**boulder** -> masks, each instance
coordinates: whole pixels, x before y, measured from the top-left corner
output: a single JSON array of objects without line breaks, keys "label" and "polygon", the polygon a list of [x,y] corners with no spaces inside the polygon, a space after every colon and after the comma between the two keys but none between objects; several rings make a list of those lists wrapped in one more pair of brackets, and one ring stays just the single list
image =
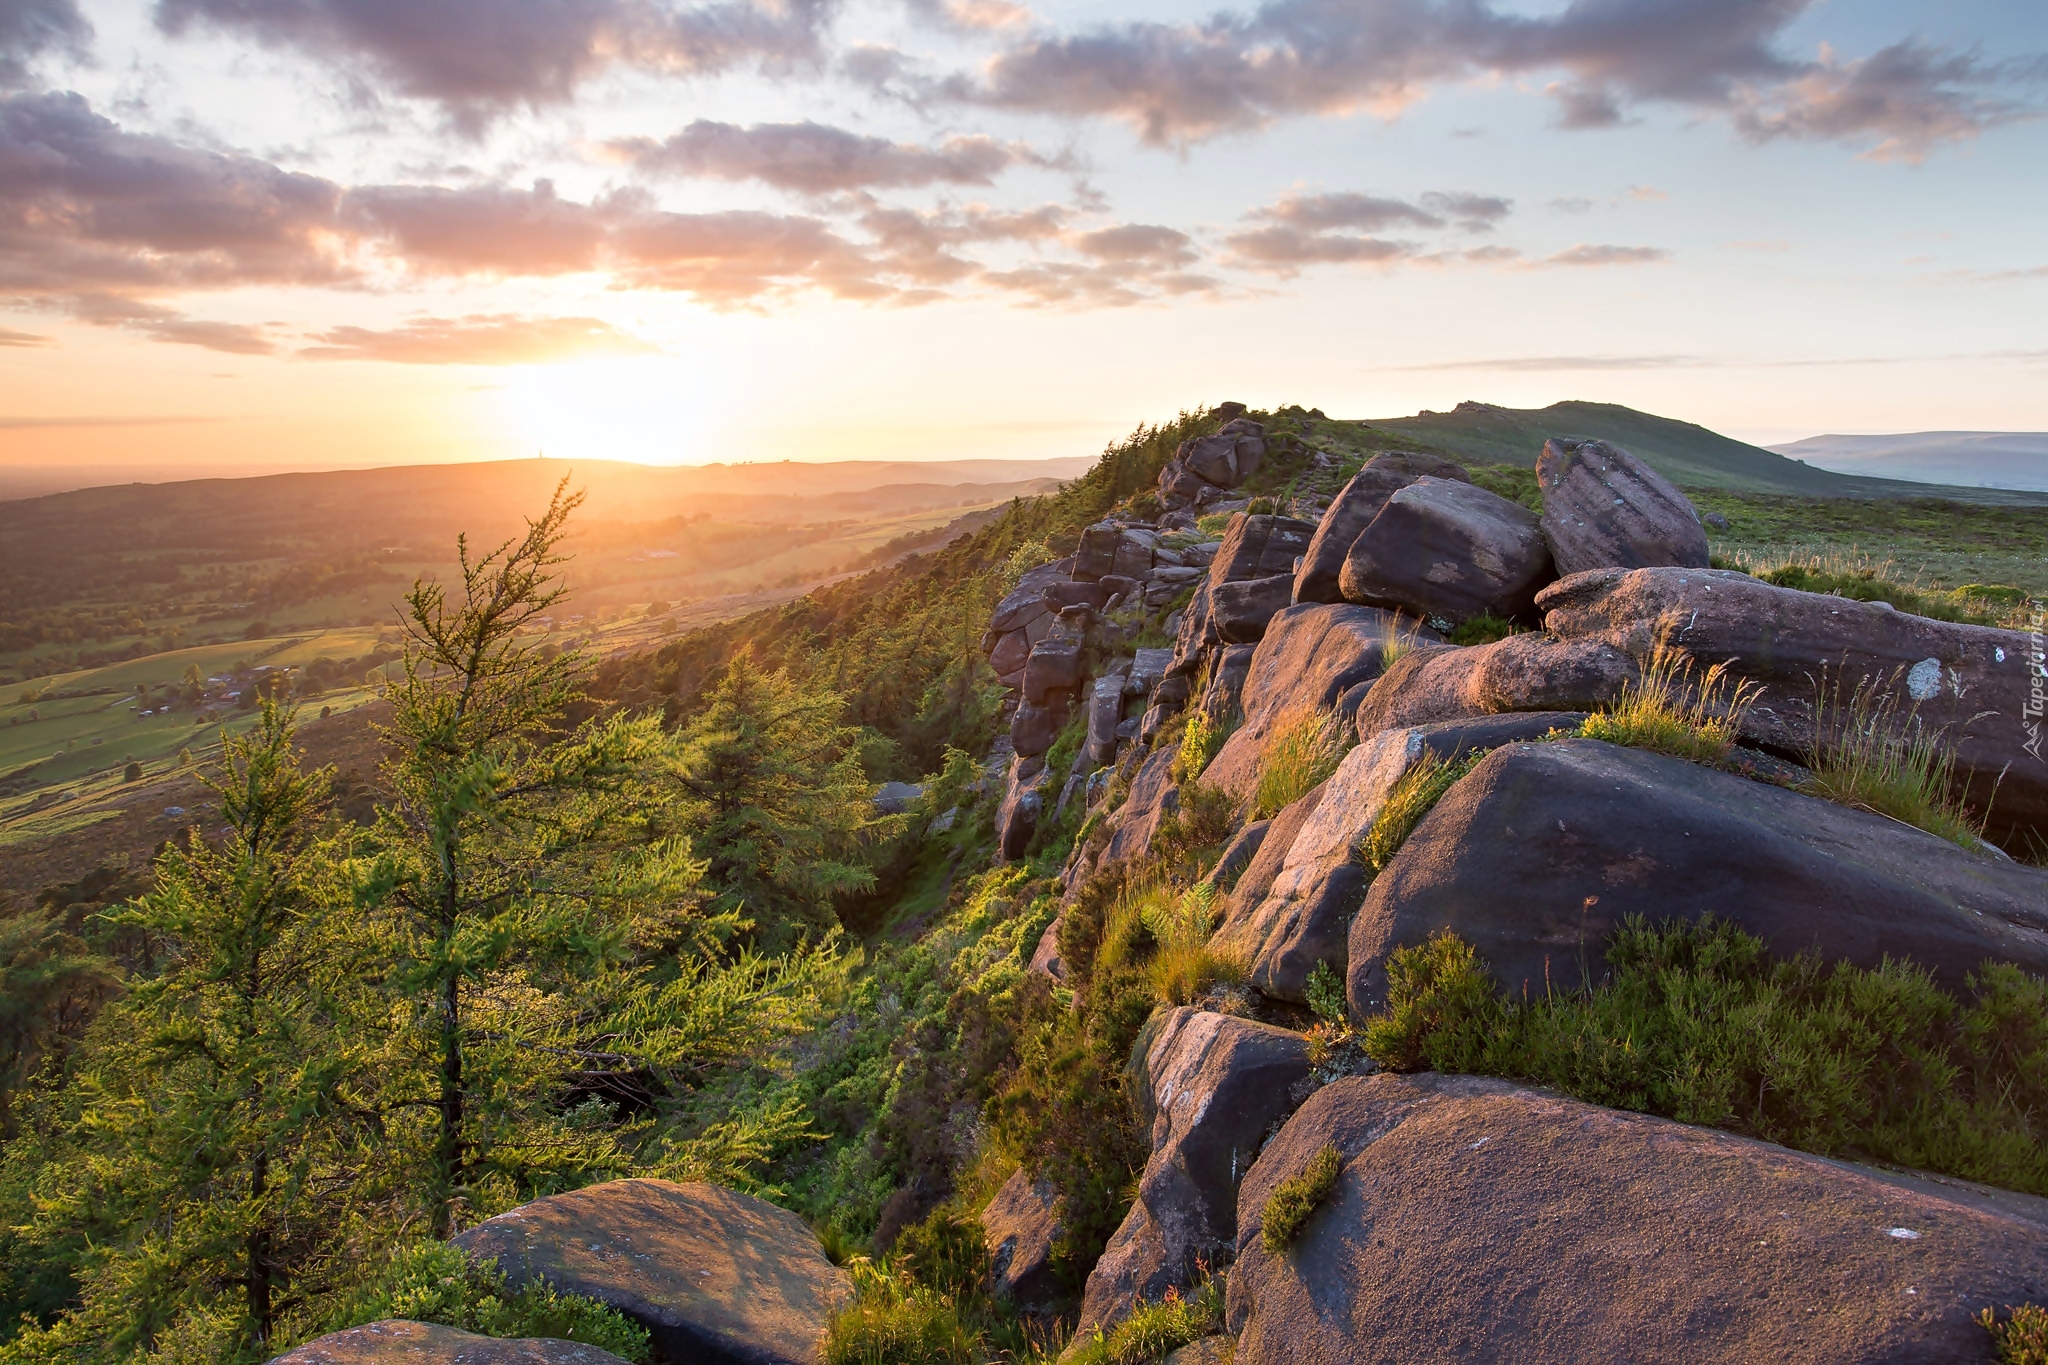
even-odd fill
[{"label": "boulder", "polygon": [[1055,1193],[1045,1181],[1034,1181],[1021,1169],[1013,1173],[981,1212],[980,1219],[987,1239],[995,1292],[1021,1308],[1045,1308],[1059,1299],[1061,1288],[1052,1266],[1052,1248],[1061,1231]]},{"label": "boulder", "polygon": [[388,1320],[326,1334],[272,1359],[270,1365],[626,1365],[622,1358],[594,1346],[551,1338],[492,1338],[437,1324],[400,1320]]},{"label": "boulder", "polygon": [[1029,964],[1028,970],[1042,974],[1058,982],[1065,981],[1064,965],[1060,955],[1059,940],[1060,919],[1056,918],[1042,934]]},{"label": "boulder", "polygon": [[1270,577],[1217,584],[1212,589],[1213,628],[1218,639],[1227,644],[1251,644],[1261,639],[1272,617],[1289,606],[1292,600],[1293,578],[1291,574],[1278,574]]},{"label": "boulder", "polygon": [[1559,576],[1596,568],[1671,565],[1703,569],[1709,565],[1708,543],[1696,509],[1676,487],[1627,451],[1602,441],[1555,438],[1546,441],[1535,467],[1545,506],[1539,524]]},{"label": "boulder", "polygon": [[1220,491],[1190,469],[1179,459],[1169,461],[1162,469],[1158,482],[1160,503],[1170,509],[1198,507],[1206,500],[1204,495],[1214,495]]},{"label": "boulder", "polygon": [[1051,777],[1042,758],[1020,755],[1011,761],[1003,796],[996,815],[995,828],[1000,856],[1008,860],[1022,857],[1035,833],[1043,813],[1044,790]]},{"label": "boulder", "polygon": [[1172,650],[1165,648],[1140,648],[1135,651],[1127,676],[1126,695],[1135,698],[1150,697],[1166,673],[1172,662]]},{"label": "boulder", "polygon": [[1273,824],[1272,819],[1250,821],[1233,836],[1216,863],[1202,879],[1202,884],[1226,897],[1258,852]]},{"label": "boulder", "polygon": [[495,1259],[514,1288],[542,1278],[561,1290],[597,1299],[642,1324],[667,1358],[750,1365],[807,1365],[814,1360],[830,1313],[851,1291],[849,1276],[830,1262],[813,1230],[798,1216],[765,1201],[708,1184],[629,1178],[541,1198],[480,1224],[452,1240],[473,1258]]},{"label": "boulder", "polygon": [[1035,757],[1048,752],[1067,722],[1069,705],[1067,692],[1056,692],[1048,696],[1046,705],[1037,705],[1027,701],[1018,706],[1011,723],[1010,738],[1015,751],[1020,756]]},{"label": "boulder", "polygon": [[1271,514],[1240,514],[1233,517],[1209,567],[1213,585],[1293,573],[1294,559],[1304,553],[1317,529],[1315,523]]},{"label": "boulder", "polygon": [[1157,1301],[1168,1290],[1191,1285],[1198,1260],[1220,1265],[1236,1237],[1237,1189],[1266,1135],[1299,1100],[1293,1093],[1309,1076],[1306,1039],[1288,1030],[1183,1006],[1156,1018],[1139,1044],[1143,1061],[1140,1094],[1151,1130],[1152,1149],[1132,1207],[1089,1276],[1074,1337],[1120,1321],[1138,1301]]},{"label": "boulder", "polygon": [[1157,536],[1151,532],[1127,529],[1121,533],[1115,552],[1113,574],[1134,579],[1144,579],[1153,569]]},{"label": "boulder", "polygon": [[1633,658],[1601,640],[1560,640],[1538,633],[1525,633],[1471,648],[1414,648],[1404,655],[1358,699],[1352,719],[1355,734],[1367,737],[1388,728],[1514,711],[1592,711],[1613,702],[1639,671]]},{"label": "boulder", "polygon": [[1028,571],[1021,576],[1016,586],[998,604],[992,614],[989,629],[997,633],[1023,628],[1031,620],[1049,613],[1045,595],[1053,585],[1069,580],[1074,560],[1070,557]]},{"label": "boulder", "polygon": [[1348,932],[1372,879],[1355,855],[1399,780],[1426,757],[1452,763],[1468,754],[1538,737],[1557,725],[1574,726],[1582,717],[1572,713],[1534,713],[1439,723],[1420,727],[1387,730],[1353,748],[1316,794],[1318,798],[1295,823],[1275,867],[1260,870],[1267,883],[1255,904],[1239,899],[1211,942],[1246,963],[1251,984],[1267,997],[1306,1004],[1306,982],[1318,962],[1327,962],[1341,979],[1348,967]]},{"label": "boulder", "polygon": [[1176,451],[1174,459],[1206,482],[1222,488],[1235,488],[1256,471],[1266,450],[1263,426],[1240,416],[1228,421],[1213,434],[1184,441]]},{"label": "boulder", "polygon": [[1095,680],[1088,700],[1088,731],[1085,754],[1090,762],[1097,765],[1106,765],[1114,760],[1122,716],[1126,679],[1122,673],[1111,673]]},{"label": "boulder", "polygon": [[[2036,1301],[2048,1290],[2048,1202],[1954,1182],[1869,1170],[1713,1130],[1607,1109],[1481,1077],[1381,1075],[1340,1079],[1311,1096],[1266,1149],[1242,1186],[1238,1210],[1238,1256],[1229,1278],[1226,1321],[1237,1336],[1236,1365],[1395,1365],[1452,1360],[1567,1365],[1606,1361],[1707,1365],[1984,1362],[1990,1343],[1973,1316],[1984,1307]],[[1283,1253],[1267,1252],[1261,1238],[1266,1200],[1328,1143],[1344,1157],[1338,1186]]]},{"label": "boulder", "polygon": [[1605,980],[1608,939],[1630,914],[1655,922],[1717,916],[1763,938],[1774,953],[1787,956],[1807,950],[1872,969],[1888,958],[1912,960],[1953,990],[1988,959],[2015,962],[2029,972],[2048,975],[2048,872],[1965,849],[1892,820],[1662,755],[1586,739],[1502,746],[1450,790],[1375,880],[1350,930],[1348,996],[1360,1018],[1384,1008],[1387,961],[1393,951],[1447,928],[1472,944],[1506,993],[1578,988]]},{"label": "boulder", "polygon": [[999,676],[1022,673],[1031,651],[1031,643],[1025,631],[1021,629],[1001,632],[988,656],[991,670]]},{"label": "boulder", "polygon": [[1294,601],[1332,603],[1343,601],[1340,580],[1342,566],[1353,543],[1373,521],[1391,494],[1425,476],[1470,482],[1465,470],[1449,460],[1404,452],[1385,452],[1373,458],[1357,473],[1325,511],[1305,552],[1295,578]]},{"label": "boulder", "polygon": [[1084,528],[1074,559],[1073,580],[1079,582],[1093,582],[1112,572],[1119,538],[1119,528],[1112,522],[1101,522]]},{"label": "boulder", "polygon": [[1234,926],[1263,902],[1284,865],[1287,854],[1301,829],[1313,816],[1328,786],[1325,780],[1267,821],[1267,831],[1225,900],[1222,920],[1212,940],[1221,939],[1227,943]]},{"label": "boulder", "polygon": [[1877,605],[1779,587],[1730,571],[1648,568],[1580,573],[1547,588],[1538,602],[1553,633],[1572,640],[1600,641],[1642,658],[1662,635],[1705,666],[1722,662],[1766,689],[1744,719],[1744,736],[1785,756],[1805,761],[1826,721],[1815,706],[1823,686],[1846,697],[1864,680],[1888,693],[1922,725],[1941,732],[1956,756],[1958,794],[1987,815],[1993,838],[2017,840],[2048,835],[2048,752],[2041,743],[2040,667],[2028,636],[2021,632],[1935,621]]},{"label": "boulder", "polygon": [[1205,774],[1205,780],[1243,800],[1255,790],[1265,746],[1281,720],[1298,708],[1332,709],[1353,686],[1378,678],[1390,645],[1406,641],[1437,642],[1441,637],[1415,622],[1400,623],[1390,612],[1347,604],[1301,604],[1276,612],[1250,659],[1244,691],[1244,723],[1228,739]]},{"label": "boulder", "polygon": [[1137,857],[1147,851],[1162,820],[1177,809],[1177,788],[1172,779],[1171,770],[1176,753],[1172,748],[1162,748],[1147,755],[1137,769],[1124,802],[1112,818],[1114,827],[1103,853],[1103,862],[1118,862]]},{"label": "boulder", "polygon": [[1339,576],[1344,599],[1454,623],[1485,614],[1512,620],[1530,617],[1536,592],[1556,577],[1535,515],[1514,502],[1474,485],[1426,476],[1392,494],[1372,522],[1351,545]]},{"label": "boulder", "polygon": [[1174,1351],[1165,1358],[1163,1365],[1231,1365],[1234,1351],[1234,1342],[1230,1337],[1219,1335],[1206,1337]]}]

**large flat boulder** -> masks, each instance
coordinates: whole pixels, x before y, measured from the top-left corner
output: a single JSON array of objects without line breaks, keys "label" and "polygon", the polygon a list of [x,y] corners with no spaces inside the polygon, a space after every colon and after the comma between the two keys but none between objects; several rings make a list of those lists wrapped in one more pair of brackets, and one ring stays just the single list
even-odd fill
[{"label": "large flat boulder", "polygon": [[1393,493],[1425,476],[1470,482],[1466,472],[1452,461],[1406,452],[1383,452],[1367,462],[1325,510],[1294,580],[1294,601],[1330,603],[1343,601],[1340,580],[1342,567],[1352,544],[1373,520]]},{"label": "large flat boulder", "polygon": [[1075,559],[1070,557],[1031,569],[1021,575],[1016,585],[998,604],[992,614],[989,630],[999,633],[1024,628],[1033,621],[1057,612],[1058,607],[1049,601],[1048,594],[1055,585],[1070,581]]},{"label": "large flat boulder", "polygon": [[1523,713],[1388,730],[1353,748],[1317,794],[1318,800],[1291,832],[1278,866],[1255,905],[1239,904],[1213,937],[1214,946],[1236,954],[1247,964],[1250,983],[1269,998],[1305,1003],[1308,978],[1318,962],[1326,962],[1341,978],[1347,973],[1349,928],[1373,878],[1356,854],[1401,778],[1426,759],[1452,763],[1469,754],[1539,737],[1557,725],[1574,726],[1582,717],[1569,713]]},{"label": "large flat boulder", "polygon": [[1021,1169],[1013,1173],[979,1214],[990,1254],[994,1292],[1022,1308],[1033,1309],[1049,1306],[1060,1296],[1061,1288],[1052,1265],[1052,1249],[1061,1231],[1056,1196],[1049,1183],[1034,1180]]},{"label": "large flat boulder", "polygon": [[1065,690],[1047,691],[1045,705],[1022,701],[1013,715],[1009,734],[1014,751],[1019,755],[1029,757],[1042,755],[1049,751],[1068,721],[1070,708],[1070,693]]},{"label": "large flat boulder", "polygon": [[272,1359],[271,1365],[626,1365],[622,1358],[592,1345],[547,1338],[491,1338],[437,1324],[400,1320],[388,1320],[327,1334]]},{"label": "large flat boulder", "polygon": [[1351,716],[1355,734],[1367,738],[1383,729],[1516,711],[1592,711],[1613,702],[1639,673],[1636,661],[1620,649],[1599,640],[1561,641],[1540,633],[1527,633],[1469,648],[1417,648],[1403,655],[1357,702]]},{"label": "large flat boulder", "polygon": [[1441,638],[1412,620],[1402,623],[1390,612],[1348,604],[1302,604],[1276,613],[1251,658],[1244,691],[1244,723],[1232,734],[1210,765],[1205,779],[1242,800],[1255,788],[1266,745],[1282,719],[1299,708],[1332,709],[1347,692],[1380,676],[1390,647],[1405,641],[1436,642]]},{"label": "large flat boulder", "polygon": [[475,1259],[495,1259],[515,1288],[537,1278],[609,1305],[643,1325],[667,1358],[730,1365],[812,1365],[832,1309],[851,1292],[849,1276],[828,1260],[816,1235],[795,1213],[711,1184],[629,1178],[539,1199],[487,1221],[452,1240]]},{"label": "large flat boulder", "polygon": [[1360,1018],[1384,1008],[1387,962],[1393,951],[1447,928],[1473,945],[1505,992],[1573,990],[1606,978],[1605,946],[1627,916],[1692,921],[1710,914],[1759,936],[1780,956],[1806,951],[1872,968],[1888,958],[1909,958],[1954,990],[1989,958],[2048,975],[2048,872],[1969,850],[1885,818],[1662,755],[1586,739],[1500,747],[1446,794],[1376,879],[1350,929],[1348,995]]},{"label": "large flat boulder", "polygon": [[1153,1147],[1132,1208],[1089,1276],[1075,1338],[1122,1319],[1138,1301],[1151,1302],[1194,1282],[1198,1260],[1220,1265],[1236,1237],[1237,1190],[1266,1135],[1298,1101],[1295,1090],[1309,1075],[1306,1040],[1291,1031],[1184,1006],[1155,1020],[1143,1049],[1143,1088]]},{"label": "large flat boulder", "polygon": [[[1309,1099],[1262,1154],[1239,1194],[1239,1253],[1228,1282],[1227,1323],[1238,1335],[1236,1365],[1398,1365],[1449,1360],[1561,1365],[1624,1361],[1653,1365],[1840,1365],[1844,1362],[1986,1362],[1990,1342],[1972,1317],[1984,1307],[2039,1300],[2048,1289],[2048,1204],[2036,1198],[1855,1167],[1725,1133],[1603,1108],[1481,1077],[1383,1075],[1338,1080]],[[1273,1189],[1331,1143],[1344,1158],[1337,1187],[1282,1253],[1262,1246],[1263,1211]]]},{"label": "large flat boulder", "polygon": [[1266,898],[1274,881],[1284,868],[1286,857],[1300,831],[1313,817],[1328,786],[1327,779],[1287,806],[1265,823],[1266,831],[1224,902],[1224,912],[1217,933],[1221,936],[1238,921],[1251,914]]},{"label": "large flat boulder", "polygon": [[1226,644],[1253,644],[1262,639],[1271,619],[1292,603],[1293,576],[1283,573],[1260,579],[1242,580],[1212,585],[1211,592],[1213,627],[1217,639]]},{"label": "large flat boulder", "polygon": [[1766,689],[1745,717],[1744,732],[1751,740],[1802,761],[1813,747],[1824,723],[1815,706],[1824,686],[1845,696],[1866,679],[1954,747],[1959,791],[1970,804],[1987,811],[1994,838],[2030,832],[2048,837],[2048,762],[2029,637],[2021,632],[1935,621],[1875,604],[1778,587],[1733,571],[1647,568],[1589,571],[1551,585],[1537,601],[1552,632],[1564,638],[1602,641],[1642,658],[1662,635],[1705,666],[1723,662]]},{"label": "large flat boulder", "polygon": [[1708,542],[1696,509],[1675,486],[1627,451],[1602,441],[1554,437],[1546,442],[1535,467],[1545,506],[1539,524],[1559,576],[1605,567],[1629,569],[1661,565],[1706,569],[1709,562]]},{"label": "large flat boulder", "polygon": [[1513,620],[1531,617],[1536,592],[1556,577],[1535,515],[1515,502],[1465,482],[1425,477],[1393,493],[1370,524],[1351,545],[1340,573],[1340,587],[1345,600],[1401,611],[1433,621],[1459,622],[1485,614]]}]

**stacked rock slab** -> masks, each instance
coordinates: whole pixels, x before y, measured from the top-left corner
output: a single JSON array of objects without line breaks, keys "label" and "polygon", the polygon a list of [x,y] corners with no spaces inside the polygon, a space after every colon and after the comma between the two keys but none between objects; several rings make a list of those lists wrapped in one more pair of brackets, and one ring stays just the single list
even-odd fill
[{"label": "stacked rock slab", "polygon": [[1306,1041],[1291,1031],[1184,1006],[1157,1018],[1139,1044],[1153,1148],[1130,1212],[1089,1276],[1075,1337],[1121,1320],[1138,1301],[1150,1302],[1192,1283],[1200,1261],[1219,1264],[1236,1238],[1237,1190],[1267,1133],[1300,1100],[1294,1092],[1308,1077]]},{"label": "stacked rock slab", "polygon": [[1567,641],[1604,644],[1641,659],[1661,640],[1682,649],[1703,667],[1721,663],[1765,689],[1744,717],[1745,738],[1802,762],[1830,732],[1829,706],[1840,710],[1860,685],[1893,699],[1896,723],[1938,733],[1955,754],[1959,795],[1987,817],[1994,837],[2048,837],[2048,745],[2043,745],[2032,640],[2021,632],[1935,621],[1875,604],[1778,587],[1736,572],[1703,569],[1588,570],[1552,585],[1537,599],[1549,631]]},{"label": "stacked rock slab", "polygon": [[1339,576],[1344,599],[1454,624],[1485,614],[1511,620],[1531,618],[1535,594],[1556,577],[1536,515],[1496,493],[1454,480],[1424,477],[1394,492],[1349,549]]},{"label": "stacked rock slab", "polygon": [[273,1359],[270,1365],[626,1365],[622,1358],[594,1346],[550,1338],[491,1338],[441,1325],[404,1320],[389,1320],[327,1334]]},{"label": "stacked rock slab", "polygon": [[1564,438],[1547,441],[1535,467],[1545,506],[1539,525],[1560,577],[1596,568],[1635,568],[1663,565],[1706,569],[1709,562],[1708,543],[1696,509],[1678,489],[1627,451],[1602,441]]},{"label": "stacked rock slab", "polygon": [[1469,476],[1461,466],[1438,457],[1402,452],[1383,452],[1366,463],[1325,511],[1294,578],[1294,601],[1332,603],[1343,600],[1340,582],[1342,567],[1350,549],[1394,493],[1424,476],[1469,483]]},{"label": "stacked rock slab", "polygon": [[1057,1300],[1061,1289],[1052,1264],[1052,1252],[1061,1230],[1055,1193],[1045,1181],[1034,1181],[1020,1169],[1000,1188],[979,1215],[991,1257],[991,1273],[997,1295],[1026,1310],[1047,1307]]},{"label": "stacked rock slab", "polygon": [[1348,998],[1360,1019],[1385,1009],[1387,963],[1393,952],[1447,929],[1471,944],[1509,995],[1600,986],[1606,975],[1605,945],[1631,914],[1653,923],[1714,917],[1761,937],[1776,956],[1808,951],[1868,968],[1906,957],[1954,991],[1988,959],[2008,962],[2048,975],[2048,872],[1970,850],[1886,818],[1659,754],[1584,739],[1500,747],[1441,798],[1374,882],[1350,928]]},{"label": "stacked rock slab", "polygon": [[1351,715],[1355,734],[1369,736],[1388,728],[1517,711],[1592,711],[1615,701],[1640,672],[1636,661],[1622,650],[1601,640],[1561,640],[1532,631],[1482,645],[1459,649],[1418,647],[1401,656],[1357,701]]},{"label": "stacked rock slab", "polygon": [[1216,432],[1183,441],[1161,472],[1158,482],[1160,503],[1170,509],[1197,508],[1221,499],[1225,491],[1240,486],[1259,466],[1268,450],[1263,425],[1236,415],[1223,423]]},{"label": "stacked rock slab", "polygon": [[[1294,560],[1305,551],[1316,529],[1313,523],[1274,515],[1235,513],[1203,580],[1184,614],[1176,645],[1174,672],[1196,669],[1208,651],[1222,643],[1253,643],[1262,637],[1268,620],[1291,602]],[[1219,602],[1218,592],[1226,587],[1231,589]]]},{"label": "stacked rock slab", "polygon": [[815,1233],[798,1216],[764,1201],[708,1184],[632,1179],[542,1198],[487,1221],[453,1239],[472,1258],[495,1259],[515,1288],[537,1279],[604,1303],[644,1326],[667,1358],[727,1365],[812,1365],[831,1310],[852,1291],[848,1275],[830,1263]]}]

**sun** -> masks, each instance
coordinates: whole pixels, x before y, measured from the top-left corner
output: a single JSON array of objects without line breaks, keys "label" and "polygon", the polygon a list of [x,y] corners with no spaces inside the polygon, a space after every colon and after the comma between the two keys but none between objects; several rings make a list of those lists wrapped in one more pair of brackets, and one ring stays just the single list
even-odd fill
[{"label": "sun", "polygon": [[700,463],[714,455],[704,447],[703,394],[700,376],[686,360],[665,356],[590,358],[512,368],[495,396],[514,447],[560,458],[618,460],[652,464]]}]

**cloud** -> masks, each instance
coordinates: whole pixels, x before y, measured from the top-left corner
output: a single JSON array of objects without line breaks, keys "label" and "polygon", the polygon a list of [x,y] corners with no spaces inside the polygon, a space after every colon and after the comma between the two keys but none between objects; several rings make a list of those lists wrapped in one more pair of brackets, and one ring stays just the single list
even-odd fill
[{"label": "cloud", "polygon": [[632,355],[654,353],[660,349],[601,320],[584,317],[529,317],[503,314],[454,318],[419,318],[396,328],[380,331],[351,326],[337,327],[312,338],[323,344],[299,349],[298,356],[318,360],[362,360],[417,364],[508,365],[538,363],[582,354]]},{"label": "cloud", "polygon": [[1477,252],[1443,251],[1428,254],[1416,243],[1371,235],[1393,228],[1440,230],[1454,226],[1468,232],[1490,231],[1512,211],[1512,200],[1472,193],[1435,191],[1423,194],[1417,202],[1353,192],[1284,195],[1272,204],[1247,213],[1246,219],[1267,224],[1240,231],[1224,238],[1235,265],[1289,277],[1314,264],[1384,264],[1410,258],[1443,265],[1456,260],[1487,261],[1517,254],[1504,249]]},{"label": "cloud", "polygon": [[52,337],[9,329],[0,328],[0,347],[23,348],[44,346],[53,343]]},{"label": "cloud", "polygon": [[114,295],[86,294],[69,299],[69,310],[81,320],[99,325],[123,327],[158,341],[192,345],[227,354],[252,355],[270,354],[276,349],[259,326],[195,319],[172,309]]},{"label": "cloud", "polygon": [[1118,264],[1177,267],[1194,263],[1199,258],[1188,235],[1164,226],[1129,224],[1077,234],[1071,244],[1084,255],[1100,261]]},{"label": "cloud", "polygon": [[1198,22],[1124,21],[1063,33],[1029,32],[998,52],[977,71],[924,77],[893,52],[849,66],[850,75],[918,102],[946,101],[1068,117],[1108,117],[1127,122],[1151,146],[1180,146],[1225,134],[1254,131],[1282,118],[1373,112],[1391,119],[1437,84],[1481,78],[1542,78],[1564,128],[1591,129],[1626,123],[1637,106],[1663,104],[1728,116],[1752,142],[1783,135],[1854,141],[1878,132],[1881,148],[1916,149],[1970,135],[2013,114],[2015,106],[1982,92],[1999,83],[2027,79],[2028,67],[1992,67],[1915,42],[1902,43],[1857,63],[1803,62],[1780,53],[1777,41],[1814,0],[1572,0],[1561,9],[1533,15],[1482,0],[1271,0],[1253,10],[1220,12]]},{"label": "cloud", "polygon": [[0,6],[0,90],[18,88],[31,80],[34,59],[50,51],[61,51],[78,58],[85,57],[94,31],[73,0],[9,0]]},{"label": "cloud", "polygon": [[664,141],[638,138],[617,140],[608,146],[643,172],[734,180],[755,180],[804,194],[819,195],[860,189],[921,187],[934,184],[989,185],[1000,172],[1020,161],[1040,162],[1029,150],[984,136],[954,136],[934,147],[905,144],[815,123],[757,124],[750,128],[699,119]]},{"label": "cloud", "polygon": [[1543,259],[1533,264],[1548,267],[1595,267],[1649,264],[1667,261],[1673,256],[1669,250],[1655,247],[1578,244]]},{"label": "cloud", "polygon": [[2018,64],[1988,65],[1911,38],[1859,60],[1843,61],[1823,47],[1820,61],[1797,78],[1772,89],[1748,94],[1735,119],[1737,130],[1753,143],[1780,138],[1822,139],[1868,144],[1862,155],[1869,159],[1920,162],[1941,144],[1967,140],[1992,127],[2042,115],[2042,106],[1985,91],[2000,82],[2039,80],[2037,68]]},{"label": "cloud", "polygon": [[360,187],[348,193],[341,215],[353,229],[379,240],[396,256],[421,273],[524,275],[549,276],[596,269],[608,234],[632,202],[623,198],[586,204],[559,199],[552,182],[543,178],[527,189],[495,185],[454,188],[409,185]]},{"label": "cloud", "polygon": [[1698,356],[1678,354],[1627,356],[1536,356],[1475,360],[1451,361],[1394,367],[1400,371],[1419,372],[1462,371],[1536,372],[1567,371],[1606,371],[1687,368],[1713,365],[1718,363]]},{"label": "cloud", "polygon": [[74,93],[46,93],[0,98],[0,288],[26,295],[178,289],[256,283],[333,283],[352,276],[332,235],[342,188],[318,177],[290,172],[254,158],[195,149],[160,137],[123,132]]},{"label": "cloud", "polygon": [[1005,0],[906,0],[906,7],[916,19],[945,31],[957,33],[970,33],[1021,27],[1030,23],[1034,17],[1028,8]]},{"label": "cloud", "polygon": [[201,26],[241,33],[268,45],[295,49],[372,79],[397,93],[436,102],[464,130],[474,132],[513,108],[567,103],[581,84],[617,63],[675,75],[705,75],[754,63],[771,69],[821,61],[835,0],[733,0],[684,8],[657,0],[157,0],[156,23],[173,36]]}]

